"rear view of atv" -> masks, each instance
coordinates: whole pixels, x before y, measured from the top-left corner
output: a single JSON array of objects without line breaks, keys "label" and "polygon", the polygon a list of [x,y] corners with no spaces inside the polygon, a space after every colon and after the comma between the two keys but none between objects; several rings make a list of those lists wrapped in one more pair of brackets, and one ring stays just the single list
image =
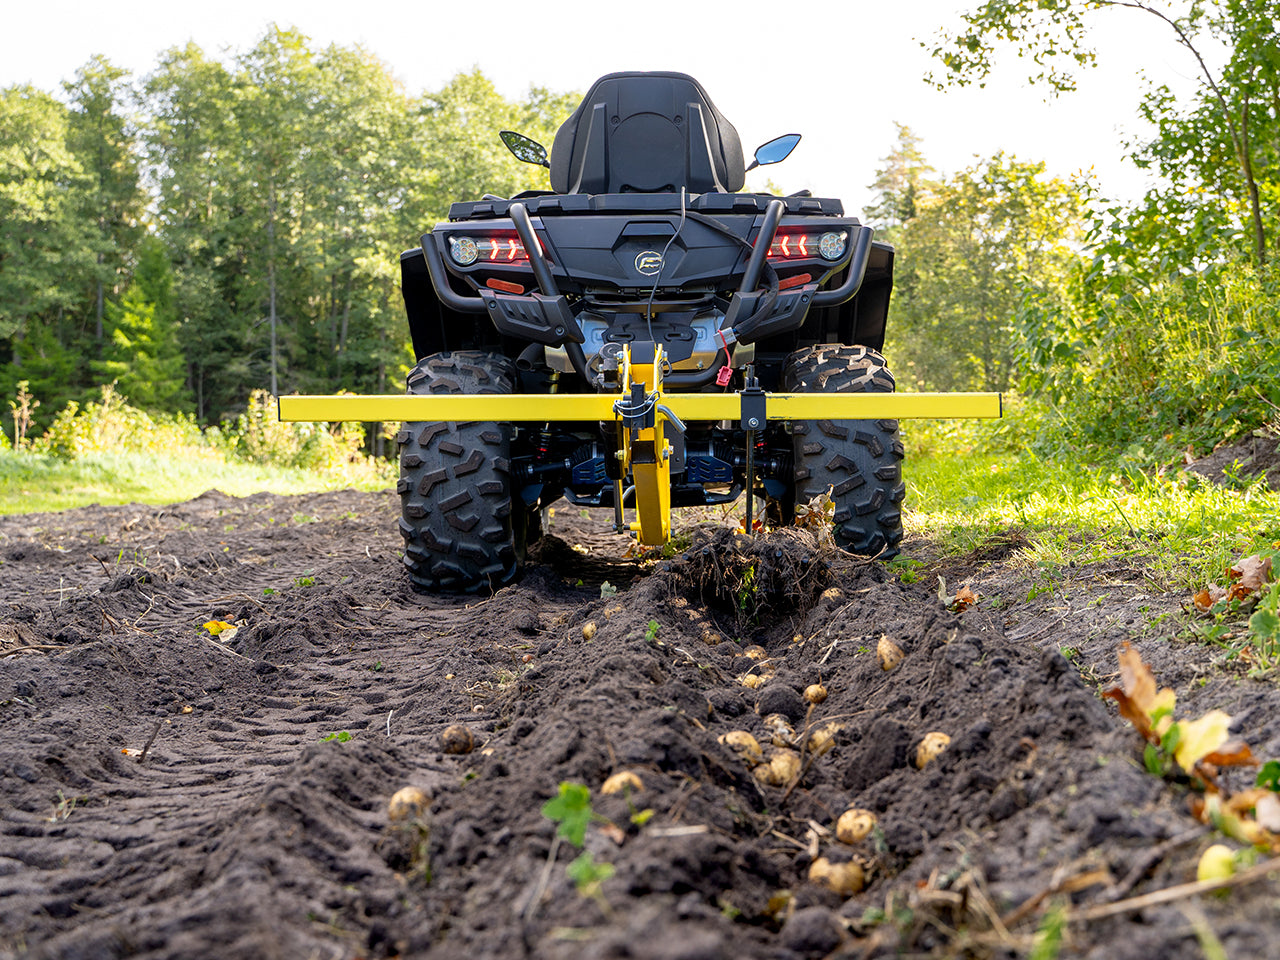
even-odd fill
[{"label": "rear view of atv", "polygon": [[763,496],[772,522],[790,523],[796,505],[825,492],[833,498],[836,543],[857,554],[890,559],[902,538],[901,416],[996,416],[1000,408],[995,395],[894,395],[894,379],[881,355],[895,254],[834,199],[740,193],[747,169],[785,159],[801,138],[793,133],[765,143],[747,167],[736,131],[693,78],[677,73],[614,73],[599,79],[557,133],[551,151],[515,132],[501,135],[517,158],[549,167],[551,189],[452,204],[448,219],[401,256],[403,291],[417,363],[408,378],[408,398],[281,398],[286,419],[399,419],[401,520],[406,565],[415,587],[428,591],[493,589],[519,576],[526,546],[540,535],[542,511],[561,496],[579,506],[613,508],[616,526],[651,544],[668,539],[670,508],[728,503],[747,493],[748,530],[756,497]]}]

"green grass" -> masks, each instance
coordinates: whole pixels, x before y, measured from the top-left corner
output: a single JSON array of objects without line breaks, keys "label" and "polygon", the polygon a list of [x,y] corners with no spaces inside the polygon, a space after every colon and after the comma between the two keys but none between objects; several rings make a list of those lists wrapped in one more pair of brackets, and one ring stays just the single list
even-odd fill
[{"label": "green grass", "polygon": [[214,451],[184,450],[167,457],[138,453],[93,453],[72,461],[44,455],[0,449],[0,514],[54,511],[93,504],[111,505],[133,502],[160,504],[185,501],[214,488],[235,497],[260,492],[294,494],[351,487],[367,490],[380,490],[394,483],[389,471],[378,475],[365,471],[353,473],[317,471],[228,461]]},{"label": "green grass", "polygon": [[924,455],[914,456],[910,431],[907,438],[907,532],[927,539],[942,556],[961,556],[1016,528],[1031,544],[1023,552],[1028,562],[1049,565],[1123,559],[1140,568],[1167,589],[1201,588],[1208,579],[1221,579],[1224,569],[1246,554],[1280,550],[1280,496],[1257,482],[1226,488],[1177,469],[1157,473],[1125,465],[1089,465],[1042,459],[1027,448],[982,453],[981,427],[957,431],[920,431],[914,424],[907,430],[916,432]]}]

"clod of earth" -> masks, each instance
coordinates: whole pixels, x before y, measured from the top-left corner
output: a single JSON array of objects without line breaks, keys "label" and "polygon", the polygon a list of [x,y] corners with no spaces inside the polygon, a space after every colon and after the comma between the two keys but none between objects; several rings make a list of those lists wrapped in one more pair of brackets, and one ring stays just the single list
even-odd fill
[{"label": "clod of earth", "polygon": [[926,734],[917,747],[916,758],[916,767],[922,769],[944,752],[950,743],[951,737],[943,732],[933,731]]},{"label": "clod of earth", "polygon": [[635,773],[631,771],[620,771],[607,778],[601,789],[602,794],[611,795],[626,791],[640,793],[645,789],[641,778]]},{"label": "clod of earth", "polygon": [[858,843],[870,834],[877,824],[877,816],[872,812],[864,809],[852,808],[842,813],[838,819],[836,827],[836,835],[838,840],[843,843],[852,845]]},{"label": "clod of earth", "polygon": [[393,794],[388,804],[388,819],[393,822],[421,818],[429,806],[430,798],[424,791],[415,786],[408,786],[402,788]]},{"label": "clod of earth", "polygon": [[763,751],[755,737],[749,731],[735,730],[724,734],[718,738],[719,742],[729,747],[749,766],[753,767],[763,762]]},{"label": "clod of earth", "polygon": [[877,643],[877,654],[882,670],[888,672],[900,665],[905,655],[901,647],[886,636],[882,636]]},{"label": "clod of earth", "polygon": [[475,739],[470,729],[464,725],[456,724],[448,727],[441,735],[440,741],[443,752],[447,754],[466,754],[471,752],[475,745]]},{"label": "clod of earth", "polygon": [[864,871],[857,862],[832,863],[826,856],[815,859],[810,867],[808,875],[810,881],[821,884],[841,896],[850,897],[862,891],[864,883]]}]

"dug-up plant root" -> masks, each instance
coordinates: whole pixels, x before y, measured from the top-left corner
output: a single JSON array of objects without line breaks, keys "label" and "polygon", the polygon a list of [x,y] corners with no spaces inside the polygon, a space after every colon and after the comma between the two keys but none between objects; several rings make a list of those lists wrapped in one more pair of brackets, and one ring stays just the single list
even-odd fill
[{"label": "dug-up plant root", "polygon": [[712,606],[732,614],[735,630],[743,632],[762,621],[808,612],[817,602],[823,592],[835,582],[836,571],[846,563],[857,561],[835,548],[823,545],[814,531],[792,527],[750,537],[725,529],[699,531],[690,547],[681,558],[672,561],[671,571],[687,590]]}]

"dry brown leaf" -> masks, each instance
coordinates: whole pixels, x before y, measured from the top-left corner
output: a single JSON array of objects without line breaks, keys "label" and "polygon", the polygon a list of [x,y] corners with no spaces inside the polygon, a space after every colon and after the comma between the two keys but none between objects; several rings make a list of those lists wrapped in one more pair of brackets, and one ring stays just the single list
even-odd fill
[{"label": "dry brown leaf", "polygon": [[1262,588],[1272,580],[1272,558],[1259,555],[1253,555],[1243,559],[1228,569],[1227,574],[1237,587],[1246,588],[1250,594],[1260,592]]},{"label": "dry brown leaf", "polygon": [[949,607],[955,612],[959,612],[975,605],[978,601],[979,597],[967,586],[962,586],[957,592]]},{"label": "dry brown leaf", "polygon": [[[1169,688],[1157,690],[1155,678],[1150,669],[1128,642],[1124,642],[1119,655],[1121,671],[1121,686],[1109,688],[1102,695],[1116,701],[1122,716],[1129,720],[1145,738],[1154,743],[1158,743],[1161,735],[1167,727],[1176,701],[1176,694]],[[1167,716],[1162,719],[1159,730],[1153,725],[1152,714],[1162,709],[1167,711]]]},{"label": "dry brown leaf", "polygon": [[1223,588],[1215,584],[1211,584],[1193,596],[1193,602],[1196,609],[1202,613],[1207,613],[1213,608],[1215,604],[1225,596],[1227,591]]},{"label": "dry brown leaf", "polygon": [[1253,755],[1249,746],[1242,741],[1237,740],[1225,743],[1202,758],[1200,762],[1211,764],[1217,767],[1242,766],[1256,766],[1258,762]]}]

